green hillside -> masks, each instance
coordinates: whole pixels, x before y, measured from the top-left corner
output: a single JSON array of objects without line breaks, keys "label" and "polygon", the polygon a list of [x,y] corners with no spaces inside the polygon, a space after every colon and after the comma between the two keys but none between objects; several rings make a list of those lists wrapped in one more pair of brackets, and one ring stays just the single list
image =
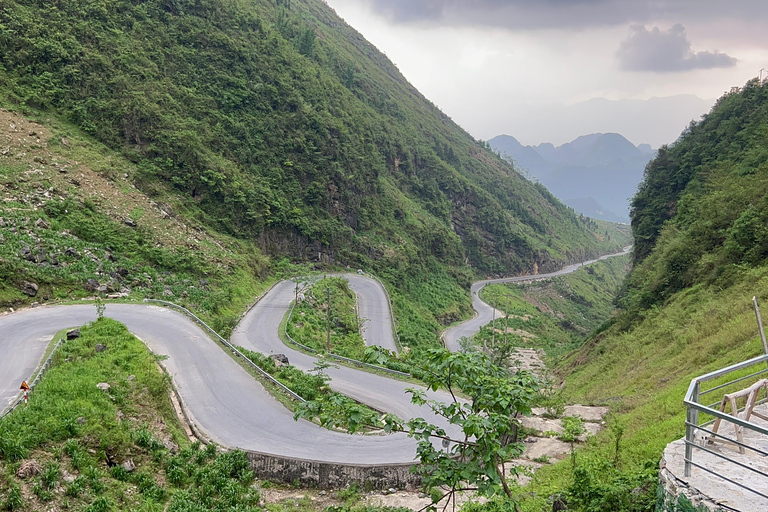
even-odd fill
[{"label": "green hillside", "polygon": [[[593,479],[595,501],[617,488],[620,478],[612,465],[617,431],[622,431],[619,468],[633,473],[645,471],[657,461],[667,443],[684,435],[685,410],[681,401],[692,378],[763,353],[751,300],[755,295],[766,310],[768,302],[768,203],[768,86],[753,80],[738,92],[725,95],[701,121],[693,124],[677,142],[660,150],[659,156],[646,167],[645,178],[633,202],[632,225],[636,240],[634,265],[619,301],[622,307],[619,315],[560,365],[557,371],[565,383],[563,393],[568,400],[609,405],[613,414],[609,424],[618,427],[606,430],[584,454],[583,466]],[[536,476],[539,490],[566,487],[572,480],[570,467],[549,468]],[[597,507],[589,510],[616,510]]]},{"label": "green hillside", "polygon": [[[262,280],[291,273],[290,263],[347,266],[374,271],[395,289],[394,304],[405,319],[400,323],[405,343],[435,340],[439,326],[471,314],[467,286],[476,276],[552,270],[566,263],[619,248],[627,238],[614,228],[577,216],[539,185],[530,184],[482,143],[473,139],[412,87],[391,63],[320,0],[202,1],[169,0],[40,2],[5,1],[0,10],[0,105],[32,118],[53,134],[43,144],[30,135],[26,145],[6,151],[2,172],[16,209],[25,204],[24,191],[16,188],[19,173],[44,172],[29,182],[51,187],[61,166],[81,165],[95,172],[94,179],[105,178],[122,201],[126,189],[141,194],[141,206],[117,206],[71,176],[51,197],[38,198],[47,223],[73,232],[132,265],[123,265],[135,287],[166,291],[153,273],[167,273],[176,298],[184,281],[211,281],[209,289],[223,293],[214,300],[199,298],[193,302],[228,326]],[[47,271],[49,295],[68,295],[88,278],[86,270],[76,276]],[[143,214],[150,210],[168,217],[188,231],[171,244]],[[4,305],[22,302],[20,265],[39,274],[37,266],[5,262],[10,284]],[[46,231],[30,226],[32,241],[16,241],[20,250]],[[35,151],[43,153],[33,162],[28,157]],[[149,273],[152,282],[134,278]]]}]

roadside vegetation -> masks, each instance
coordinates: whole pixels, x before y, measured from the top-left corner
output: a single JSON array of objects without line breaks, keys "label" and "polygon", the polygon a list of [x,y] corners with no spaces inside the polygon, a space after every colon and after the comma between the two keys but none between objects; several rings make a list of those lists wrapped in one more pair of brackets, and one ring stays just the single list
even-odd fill
[{"label": "roadside vegetation", "polygon": [[632,224],[636,240],[633,268],[619,299],[620,311],[612,320],[589,336],[584,345],[555,365],[555,375],[565,383],[561,393],[565,400],[612,407],[607,427],[578,454],[585,467],[579,478],[564,464],[539,469],[530,487],[531,499],[525,510],[540,510],[551,493],[574,486],[587,486],[593,494],[581,492],[582,510],[625,510],[609,505],[621,481],[632,482],[645,473],[654,474],[664,446],[684,435],[685,410],[682,401],[690,381],[695,377],[762,354],[763,350],[751,300],[756,295],[764,314],[768,300],[768,275],[764,205],[768,192],[767,173],[768,87],[753,79],[740,91],[724,95],[702,120],[693,124],[675,144],[662,149],[646,170],[645,179],[633,201]]},{"label": "roadside vegetation", "polygon": [[[157,358],[122,325],[107,317],[80,328],[81,337],[66,342],[55,355],[54,364],[31,394],[28,408],[20,407],[0,420],[0,510],[25,511],[57,509],[89,512],[148,511],[200,512],[205,511],[316,511],[323,509],[310,500],[264,503],[261,488],[275,487],[268,482],[256,482],[243,451],[220,452],[215,445],[205,445],[189,439],[174,412],[169,395],[171,391],[168,376],[159,368]],[[330,512],[383,512],[396,510],[365,506],[360,502],[361,494],[352,489],[338,491]]]},{"label": "roadside vegetation", "polygon": [[327,277],[322,279],[310,281],[307,287],[303,289],[286,326],[288,335],[296,341],[320,352],[332,353],[353,359],[362,360],[365,352],[365,344],[361,334],[362,323],[366,319],[359,319],[355,293],[350,289],[346,279],[338,277]]},{"label": "roadside vegetation", "polygon": [[582,268],[570,274],[545,280],[525,283],[492,284],[484,287],[481,292],[481,299],[506,314],[481,329],[471,342],[476,346],[488,347],[499,361],[507,360],[516,347],[542,349],[547,361],[558,361],[566,354],[581,346],[587,335],[609,320],[616,310],[615,301],[630,267],[630,256],[620,256],[607,259]]}]

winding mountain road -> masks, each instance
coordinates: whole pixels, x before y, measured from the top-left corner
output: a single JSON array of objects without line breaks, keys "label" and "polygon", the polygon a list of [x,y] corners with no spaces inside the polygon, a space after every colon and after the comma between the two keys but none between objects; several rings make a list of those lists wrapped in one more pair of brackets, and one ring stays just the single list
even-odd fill
[{"label": "winding mountain road", "polygon": [[[209,437],[222,445],[275,455],[327,462],[354,464],[408,463],[414,461],[416,442],[402,434],[380,435],[350,435],[321,428],[305,420],[294,421],[292,413],[280,404],[194,322],[181,314],[162,307],[140,304],[107,304],[105,315],[123,323],[156,354],[166,356],[162,363],[168,371],[194,422]],[[96,320],[97,314],[93,304],[38,307],[0,316],[0,411],[17,399],[19,384],[33,374],[54,334],[61,329],[80,325]],[[279,340],[278,329],[294,298],[295,281],[283,281],[274,286],[244,317],[232,335],[232,343],[258,352],[286,354],[293,365],[304,370],[312,370],[315,358],[286,346]],[[327,369],[334,389],[373,407],[406,418],[425,417],[449,430],[455,428],[436,417],[426,408],[413,405],[404,390],[413,385],[341,365]],[[361,317],[366,319],[364,334],[367,344],[382,344],[393,351],[392,323],[386,293],[377,281],[363,276],[344,275],[357,295]],[[490,282],[506,282],[548,277],[571,272],[581,265],[574,265],[552,274],[486,281],[472,285],[473,303],[478,314],[466,329],[463,324],[446,332],[445,338],[449,348],[455,349],[459,338],[474,333],[485,316],[490,322],[491,308],[478,300],[478,290]],[[447,394],[429,392],[432,398],[448,400]]]},{"label": "winding mountain road", "polygon": [[[580,263],[567,266],[558,271],[550,273],[477,281],[471,287],[471,292],[473,307],[476,312],[475,317],[445,330],[442,335],[446,348],[452,351],[458,351],[460,347],[460,340],[465,337],[470,338],[484,326],[492,322],[494,315],[494,308],[481,300],[479,294],[481,289],[488,284],[494,284],[531,281],[545,279],[568,274],[573,272],[584,266],[613,257],[629,254],[633,246],[627,246],[621,252],[602,256],[598,258]],[[504,316],[503,312],[496,308],[495,316],[499,318]]]}]

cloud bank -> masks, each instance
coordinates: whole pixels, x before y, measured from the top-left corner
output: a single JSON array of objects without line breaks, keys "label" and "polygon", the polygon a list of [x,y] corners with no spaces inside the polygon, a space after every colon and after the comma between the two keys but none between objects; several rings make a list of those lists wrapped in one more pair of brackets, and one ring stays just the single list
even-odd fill
[{"label": "cloud bank", "polygon": [[768,3],[763,0],[733,0],[726,2],[719,0],[598,0],[367,0],[361,0],[371,5],[374,10],[394,23],[449,24],[459,26],[495,26],[516,29],[536,29],[559,28],[585,29],[591,27],[649,23],[661,20],[680,20],[683,16],[690,20],[715,20],[727,18],[749,21],[768,17]]},{"label": "cloud bank", "polygon": [[664,73],[686,71],[697,69],[708,69],[734,67],[738,60],[724,53],[704,51],[692,52],[691,43],[687,38],[685,29],[681,24],[677,24],[665,32],[656,27],[648,31],[644,26],[636,25],[631,26],[632,34],[628,39],[621,43],[617,56],[622,70],[629,71],[647,71]]}]

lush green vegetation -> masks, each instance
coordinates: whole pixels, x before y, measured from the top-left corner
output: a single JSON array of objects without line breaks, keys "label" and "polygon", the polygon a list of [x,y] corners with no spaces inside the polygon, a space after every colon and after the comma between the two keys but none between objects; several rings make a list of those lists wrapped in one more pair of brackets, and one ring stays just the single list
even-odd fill
[{"label": "lush green vegetation", "polygon": [[544,188],[530,184],[482,144],[476,142],[413,89],[388,60],[339,19],[321,0],[242,2],[153,1],[138,3],[108,0],[43,5],[30,0],[9,2],[0,14],[3,54],[0,58],[0,92],[17,108],[59,114],[138,165],[130,178],[151,197],[174,197],[178,212],[213,229],[246,240],[256,240],[267,253],[328,262],[341,262],[374,270],[397,287],[417,275],[444,274],[468,260],[476,269],[506,273],[554,266],[621,245],[614,235],[605,235],[558,202]]},{"label": "lush green vegetation", "polygon": [[[264,504],[244,453],[239,451],[221,452],[213,445],[203,446],[188,440],[171,407],[169,379],[157,366],[157,359],[119,323],[106,317],[80,329],[81,336],[64,344],[55,356],[54,364],[31,394],[29,406],[18,408],[0,421],[0,510],[70,510],[104,512],[124,510],[193,512],[206,511],[318,511],[318,506],[309,499]],[[365,506],[359,503],[361,495],[353,488],[338,491],[337,504],[327,509],[336,512],[381,512],[392,509]],[[20,468],[30,467],[32,459],[36,462],[38,472],[22,478],[16,475]],[[105,391],[95,386],[103,381],[111,385]],[[96,344],[106,344],[107,350],[96,352]],[[271,487],[268,481],[260,486]]]},{"label": "lush green vegetation", "polygon": [[637,267],[632,273],[622,305],[634,314],[656,304],[660,305],[675,293],[702,282],[717,288],[724,288],[741,279],[745,270],[764,264],[768,251],[768,205],[765,192],[768,188],[768,88],[754,80],[745,85],[741,92],[723,96],[710,113],[697,123],[693,123],[679,141],[670,147],[661,149],[659,155],[646,169],[645,178],[632,204],[632,224],[636,239],[635,256]]},{"label": "lush green vegetation", "polygon": [[[525,509],[539,511],[547,496],[559,490],[584,485],[607,498],[615,481],[632,482],[654,468],[666,444],[684,435],[685,410],[681,401],[692,378],[763,353],[751,301],[753,295],[764,305],[768,299],[768,281],[763,218],[768,187],[766,172],[768,132],[768,87],[751,81],[739,92],[725,95],[701,121],[693,125],[674,145],[663,149],[646,170],[646,178],[633,202],[632,222],[637,241],[634,266],[619,302],[622,311],[555,369],[564,382],[563,395],[567,400],[609,405],[613,414],[606,429],[578,455],[591,477],[576,474],[565,464],[545,467],[537,473],[530,490],[534,495]],[[598,478],[600,472],[589,469],[607,465],[619,468]],[[593,508],[584,505],[583,510],[615,510],[607,506]]]},{"label": "lush green vegetation", "polygon": [[514,347],[544,349],[547,359],[554,362],[581,345],[587,335],[599,327],[610,318],[615,308],[614,302],[629,268],[629,256],[622,256],[604,260],[578,270],[574,273],[542,281],[525,283],[494,284],[484,287],[481,292],[481,299],[506,313],[505,317],[497,318],[494,323],[483,327],[473,341],[476,345],[494,348],[494,353],[507,354]]},{"label": "lush green vegetation", "polygon": [[338,277],[330,277],[311,282],[302,293],[303,299],[297,303],[287,324],[287,333],[297,342],[321,352],[332,353],[354,359],[363,360],[366,345],[360,333],[361,328],[357,310],[355,293],[350,289],[346,280]]},{"label": "lush green vegetation", "polygon": [[[29,407],[18,409],[0,421],[0,502],[8,510],[30,510],[53,505],[64,509],[97,511],[128,510],[161,510],[166,503],[170,511],[224,510],[237,504],[245,510],[258,510],[259,491],[251,486],[253,476],[243,452],[218,453],[214,446],[204,448],[188,442],[171,408],[168,379],[157,367],[156,360],[139,341],[113,320],[103,318],[81,329],[81,337],[66,343],[55,356],[55,364],[31,395]],[[20,479],[16,475],[23,462],[33,457],[42,468],[38,475]],[[101,381],[110,384],[106,391],[96,387]],[[95,348],[100,342],[108,349],[98,353]],[[134,462],[135,468],[126,469],[126,461]]]}]

